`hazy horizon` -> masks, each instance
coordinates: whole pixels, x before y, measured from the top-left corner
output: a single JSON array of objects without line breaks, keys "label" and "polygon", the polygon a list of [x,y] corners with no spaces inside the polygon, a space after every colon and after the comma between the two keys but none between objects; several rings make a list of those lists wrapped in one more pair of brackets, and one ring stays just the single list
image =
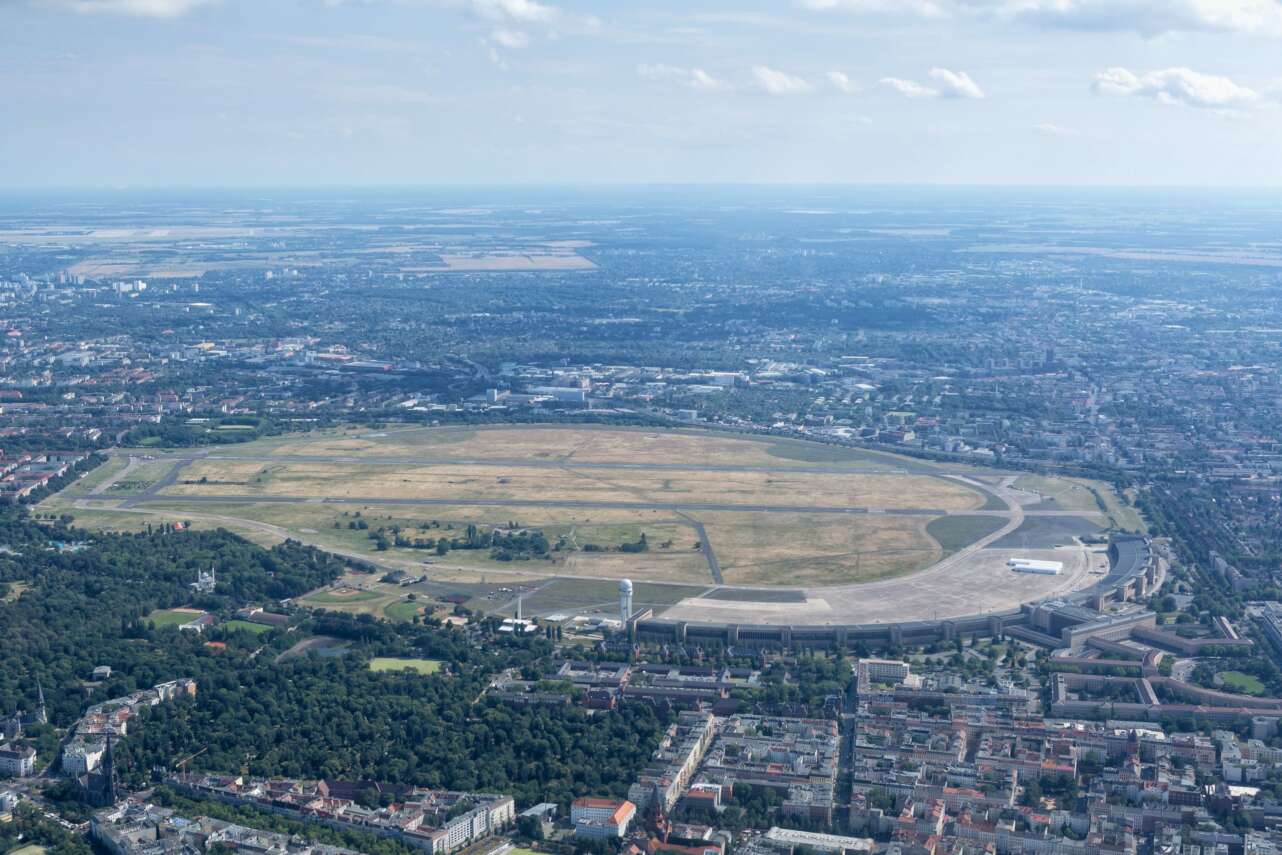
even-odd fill
[{"label": "hazy horizon", "polygon": [[0,188],[204,188],[710,184],[946,186],[1253,187],[1282,185],[1276,140],[1282,139],[1282,4],[1272,0],[720,0],[660,0],[642,5],[561,0],[0,0],[0,106],[13,128],[0,143]]}]

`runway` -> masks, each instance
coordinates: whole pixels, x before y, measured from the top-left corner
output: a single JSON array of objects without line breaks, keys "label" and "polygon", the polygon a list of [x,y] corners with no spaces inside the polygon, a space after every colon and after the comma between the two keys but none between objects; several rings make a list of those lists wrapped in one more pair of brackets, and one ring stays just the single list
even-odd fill
[{"label": "runway", "polygon": [[319,497],[260,494],[226,495],[171,495],[149,492],[123,499],[122,507],[146,503],[165,502],[176,504],[241,504],[248,503],[271,504],[358,504],[382,506],[408,506],[531,507],[577,509],[653,510],[674,512],[691,511],[719,511],[765,513],[866,515],[940,516],[976,514],[1009,517],[1010,511],[979,511],[920,508],[895,508],[682,502],[650,502],[632,501],[462,498],[394,498],[359,496],[329,496]]}]

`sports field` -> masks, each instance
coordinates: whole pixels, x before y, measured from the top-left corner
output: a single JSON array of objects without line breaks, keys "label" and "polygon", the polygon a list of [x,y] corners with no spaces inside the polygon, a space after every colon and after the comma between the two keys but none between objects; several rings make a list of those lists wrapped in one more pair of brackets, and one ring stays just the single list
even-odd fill
[{"label": "sports field", "polygon": [[178,608],[174,609],[162,609],[151,612],[146,619],[152,623],[158,628],[187,624],[201,617],[205,613],[199,609]]},{"label": "sports field", "polygon": [[[549,426],[475,428],[350,429],[288,435],[210,449],[125,451],[92,483],[60,495],[50,506],[102,525],[115,518],[121,528],[181,518],[201,527],[221,524],[262,541],[291,538],[438,581],[484,584],[488,578],[533,585],[554,578],[607,582],[624,578],[700,591],[723,586],[831,587],[883,582],[968,555],[1043,513],[1048,519],[1072,511],[1104,518],[1100,503],[1119,516],[1132,511],[1103,485],[1004,473],[833,445],[693,430]],[[361,589],[330,588],[301,599],[307,605],[407,621],[425,612],[392,586],[360,585]],[[546,548],[495,548],[502,538],[543,537]]]},{"label": "sports field", "polygon": [[424,676],[436,673],[440,670],[443,664],[441,660],[432,659],[375,657],[369,661],[369,669],[376,672],[395,672],[409,670]]},{"label": "sports field", "polygon": [[225,622],[221,625],[224,629],[234,631],[246,631],[256,635],[262,634],[269,631],[273,628],[268,625],[255,623],[241,620],[230,620]]}]

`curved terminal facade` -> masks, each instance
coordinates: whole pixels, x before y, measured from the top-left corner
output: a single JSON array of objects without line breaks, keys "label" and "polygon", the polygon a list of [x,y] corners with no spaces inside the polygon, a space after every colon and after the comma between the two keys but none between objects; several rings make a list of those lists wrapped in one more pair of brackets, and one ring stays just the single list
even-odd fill
[{"label": "curved terminal facade", "polygon": [[843,625],[722,623],[656,618],[642,612],[629,622],[629,629],[638,640],[719,646],[817,647],[843,649],[859,643],[874,645],[919,645],[951,640],[963,636],[994,636],[1006,634],[1058,647],[1066,629],[1112,622],[1120,628],[1127,621],[1102,614],[1109,603],[1124,602],[1150,594],[1159,584],[1164,562],[1154,551],[1149,540],[1141,536],[1121,535],[1111,538],[1107,552],[1109,564],[1108,574],[1091,586],[1060,598],[1026,604],[1008,611],[942,619]]}]

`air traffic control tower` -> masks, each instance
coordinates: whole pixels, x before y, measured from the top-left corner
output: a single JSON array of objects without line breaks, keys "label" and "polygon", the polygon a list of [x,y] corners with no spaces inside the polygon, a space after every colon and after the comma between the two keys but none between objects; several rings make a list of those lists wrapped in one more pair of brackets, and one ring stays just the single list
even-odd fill
[{"label": "air traffic control tower", "polygon": [[633,613],[633,585],[631,581],[627,579],[622,579],[619,584],[619,596],[620,618],[625,628]]}]

